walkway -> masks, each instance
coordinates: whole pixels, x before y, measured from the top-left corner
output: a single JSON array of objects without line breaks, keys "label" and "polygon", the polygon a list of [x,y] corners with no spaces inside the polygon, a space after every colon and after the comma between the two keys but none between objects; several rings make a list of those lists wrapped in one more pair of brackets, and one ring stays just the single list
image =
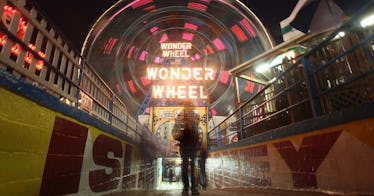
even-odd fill
[{"label": "walkway", "polygon": [[[315,196],[336,195],[340,194],[329,193],[311,192],[302,191],[304,192],[292,191],[279,190],[263,189],[254,189],[256,188],[248,189],[239,189],[229,188],[227,189],[209,189],[200,191],[200,195],[205,196],[228,196],[226,195],[235,196],[249,195],[252,196]],[[106,196],[125,196],[129,195],[134,196],[167,196],[182,195],[180,190],[169,190],[147,191],[142,191],[135,190],[131,191],[126,191],[119,193],[113,193]]]}]

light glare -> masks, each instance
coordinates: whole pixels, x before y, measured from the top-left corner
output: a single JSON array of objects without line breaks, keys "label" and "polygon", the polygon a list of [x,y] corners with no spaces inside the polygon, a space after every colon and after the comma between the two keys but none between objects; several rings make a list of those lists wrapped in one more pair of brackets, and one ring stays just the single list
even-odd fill
[{"label": "light glare", "polygon": [[361,20],[360,24],[361,22],[361,26],[365,28],[374,24],[374,14],[372,15],[371,15],[367,17],[362,20]]}]

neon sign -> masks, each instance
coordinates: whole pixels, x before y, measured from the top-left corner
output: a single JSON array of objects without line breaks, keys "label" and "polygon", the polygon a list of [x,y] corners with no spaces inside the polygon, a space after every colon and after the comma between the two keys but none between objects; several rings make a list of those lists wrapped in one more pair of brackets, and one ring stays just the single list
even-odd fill
[{"label": "neon sign", "polygon": [[162,56],[164,57],[171,58],[171,57],[176,58],[185,58],[190,57],[186,51],[192,49],[192,44],[187,42],[178,42],[176,43],[161,43]]},{"label": "neon sign", "polygon": [[214,72],[212,68],[194,67],[169,67],[171,68],[165,67],[148,67],[147,70],[147,79],[150,80],[186,80],[184,81],[191,80],[213,80],[214,78]]},{"label": "neon sign", "polygon": [[204,86],[200,85],[172,85],[174,86],[166,85],[167,86],[161,85],[154,85],[153,88],[153,98],[160,98],[158,99],[166,98],[171,99],[169,98],[176,99],[184,99],[188,98],[193,99],[206,99],[208,98],[205,92]]},{"label": "neon sign", "polygon": [[[160,99],[164,98],[171,99],[208,99],[207,92],[204,85],[200,85],[201,81],[214,80],[215,76],[215,73],[213,69],[208,67],[186,66],[179,66],[167,67],[155,66],[153,67],[151,66],[146,69],[147,75],[147,79],[150,81],[157,81],[160,83],[169,83],[166,85],[152,85],[152,98]],[[192,44],[188,42],[178,42],[174,43],[161,43],[162,56],[165,58],[185,58],[190,57],[187,51],[192,49]],[[195,84],[190,84],[193,82]]]}]

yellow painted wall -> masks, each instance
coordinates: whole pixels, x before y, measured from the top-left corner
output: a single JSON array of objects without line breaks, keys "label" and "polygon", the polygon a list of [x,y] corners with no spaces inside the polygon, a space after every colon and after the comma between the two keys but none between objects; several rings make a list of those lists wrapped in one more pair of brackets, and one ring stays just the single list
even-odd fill
[{"label": "yellow painted wall", "polygon": [[[124,153],[126,147],[129,143],[119,138],[109,134],[93,126],[82,123],[74,119],[40,105],[21,96],[15,94],[3,88],[0,88],[0,181],[0,195],[8,196],[11,195],[39,195],[46,159],[55,122],[56,117],[62,118],[66,120],[88,128],[91,142],[95,141],[98,135],[105,135],[114,139],[121,141]],[[133,163],[132,169],[134,169],[136,164],[140,164],[140,150],[133,146]],[[90,192],[89,187],[80,187],[80,190],[87,189],[85,193]],[[92,159],[91,154],[84,154],[85,157],[88,156]],[[90,167],[97,167],[94,162]],[[123,165],[123,160],[120,161]]]},{"label": "yellow painted wall", "polygon": [[22,97],[16,95],[0,87],[0,175],[0,195],[38,195],[44,168],[44,164],[48,150],[49,143],[54,123],[55,113]]}]

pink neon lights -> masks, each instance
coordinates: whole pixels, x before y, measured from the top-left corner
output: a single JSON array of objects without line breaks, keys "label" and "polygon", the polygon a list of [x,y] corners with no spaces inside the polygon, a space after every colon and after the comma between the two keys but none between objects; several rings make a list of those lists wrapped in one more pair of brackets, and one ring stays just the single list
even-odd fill
[{"label": "pink neon lights", "polygon": [[200,55],[196,53],[194,56],[195,59],[198,60],[202,57]]},{"label": "pink neon lights", "polygon": [[147,85],[151,84],[150,80],[148,80],[147,76],[142,76],[141,78],[141,82],[144,87],[149,86]]},{"label": "pink neon lights", "polygon": [[149,3],[153,2],[153,0],[135,0],[131,6],[134,10],[135,9],[141,6],[143,6]]},{"label": "pink neon lights", "polygon": [[246,85],[244,91],[251,93],[255,92],[254,91],[254,86],[255,84],[254,83],[250,81],[246,81]]},{"label": "pink neon lights", "polygon": [[217,113],[218,112],[214,109],[212,109],[211,112],[214,117]]},{"label": "pink neon lights", "polygon": [[214,54],[215,52],[213,48],[209,45],[207,45],[206,48],[207,52],[206,50],[207,54]]},{"label": "pink neon lights", "polygon": [[198,26],[191,23],[186,23],[185,22],[184,27],[189,29],[196,30],[198,29]]},{"label": "pink neon lights", "polygon": [[148,53],[147,51],[142,51],[142,52],[139,58],[140,61],[145,61],[145,59]]},{"label": "pink neon lights", "polygon": [[136,93],[137,89],[136,91],[133,80],[129,80],[128,83],[130,90],[132,93]]},{"label": "pink neon lights", "polygon": [[159,42],[159,43],[166,42],[164,41],[168,40],[168,38],[167,34],[163,34]]},{"label": "pink neon lights", "polygon": [[257,35],[251,24],[246,20],[244,19],[243,18],[240,22],[240,23],[246,30],[252,38],[257,36]]},{"label": "pink neon lights", "polygon": [[[251,93],[254,93],[256,84],[255,83],[250,81],[246,81],[246,87],[245,85],[244,91]],[[253,73],[249,73],[248,76],[252,78],[256,78],[256,77]],[[257,85],[257,91],[261,90],[261,86],[259,85]]]},{"label": "pink neon lights", "polygon": [[107,41],[104,47],[103,54],[109,54],[111,53],[114,46],[117,42],[119,40],[116,38],[110,37]]},{"label": "pink neon lights", "polygon": [[143,10],[152,12],[156,10],[154,9],[157,7],[153,6],[150,6],[143,9]]},{"label": "pink neon lights", "polygon": [[220,83],[227,85],[226,84],[228,83],[229,79],[229,75],[228,71],[224,70],[225,71],[222,71],[220,79]]},{"label": "pink neon lights", "polygon": [[214,70],[212,74],[212,77],[214,81],[217,77],[217,71]]},{"label": "pink neon lights", "polygon": [[132,46],[129,51],[127,57],[129,60],[131,58],[133,50],[134,50],[135,46]]},{"label": "pink neon lights", "polygon": [[231,30],[236,36],[239,40],[241,42],[247,41],[248,39],[247,37],[240,27],[236,24],[230,28]]},{"label": "pink neon lights", "polygon": [[155,57],[154,62],[154,63],[158,63],[158,64],[162,62],[162,61],[161,57]]},{"label": "pink neon lights", "polygon": [[157,26],[155,26],[151,28],[150,31],[153,35],[159,28],[158,26]]},{"label": "pink neon lights", "polygon": [[214,41],[213,39],[213,43],[216,47],[218,51],[224,50],[225,48],[225,47],[222,41],[218,38],[217,37]]},{"label": "pink neon lights", "polygon": [[191,2],[189,3],[188,4],[188,8],[202,10],[202,11],[206,11],[207,10],[207,6],[199,3]]},{"label": "pink neon lights", "polygon": [[183,39],[188,41],[192,41],[194,37],[194,34],[192,33],[183,33],[182,36]]},{"label": "pink neon lights", "polygon": [[121,89],[119,84],[117,82],[116,86],[117,94],[120,95],[122,94]]}]

